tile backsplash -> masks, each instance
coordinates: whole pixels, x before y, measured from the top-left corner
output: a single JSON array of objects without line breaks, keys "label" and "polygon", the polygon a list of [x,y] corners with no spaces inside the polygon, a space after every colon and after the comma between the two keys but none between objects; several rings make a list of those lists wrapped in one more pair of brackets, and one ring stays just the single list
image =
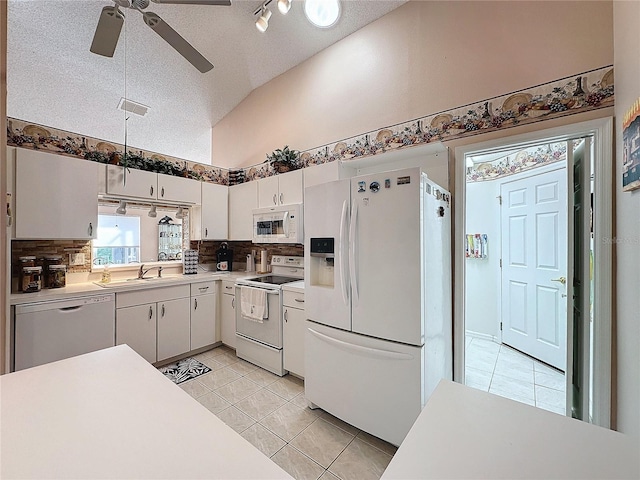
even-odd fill
[{"label": "tile backsplash", "polygon": [[[233,256],[234,270],[243,269],[246,264],[246,256],[254,250],[260,251],[266,249],[268,253],[268,260],[270,263],[272,255],[279,255],[304,256],[304,249],[303,245],[293,244],[259,244],[248,241],[227,241],[228,248],[233,250]],[[218,250],[223,242],[219,241],[191,241],[191,249],[199,250],[199,263],[216,263],[216,250]],[[256,260],[259,261],[259,252]]]}]

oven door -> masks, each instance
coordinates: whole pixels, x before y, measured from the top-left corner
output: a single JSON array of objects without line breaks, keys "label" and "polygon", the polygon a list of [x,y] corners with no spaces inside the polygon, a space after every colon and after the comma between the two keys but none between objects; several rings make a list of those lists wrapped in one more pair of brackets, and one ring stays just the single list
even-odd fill
[{"label": "oven door", "polygon": [[[236,285],[235,303],[236,305],[236,332],[244,336],[279,349],[281,349],[283,339],[281,318],[282,316],[281,289],[267,289],[268,317],[261,322],[246,317],[242,315],[241,302],[241,285]],[[251,288],[257,288],[252,286]]]}]

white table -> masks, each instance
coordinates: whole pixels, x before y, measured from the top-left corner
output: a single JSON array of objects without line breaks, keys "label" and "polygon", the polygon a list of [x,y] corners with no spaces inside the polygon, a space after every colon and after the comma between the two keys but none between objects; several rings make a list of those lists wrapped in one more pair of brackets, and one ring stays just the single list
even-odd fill
[{"label": "white table", "polygon": [[448,381],[441,381],[382,476],[383,479],[438,479],[451,478],[478,479],[482,478],[501,479],[529,478],[534,479],[587,479],[640,478],[640,446],[638,441],[621,434]]},{"label": "white table", "polygon": [[5,375],[0,378],[0,478],[76,478],[89,479],[159,478],[290,479],[288,474],[205,408],[169,380],[125,344],[115,347]]}]

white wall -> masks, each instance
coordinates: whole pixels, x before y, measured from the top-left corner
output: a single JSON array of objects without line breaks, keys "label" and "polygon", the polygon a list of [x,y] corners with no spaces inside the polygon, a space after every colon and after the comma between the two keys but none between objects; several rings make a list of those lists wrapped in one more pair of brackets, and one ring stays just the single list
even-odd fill
[{"label": "white wall", "polygon": [[640,2],[636,1],[631,2],[615,1],[614,6],[615,71],[616,91],[616,179],[616,220],[615,224],[616,236],[616,308],[617,312],[615,329],[617,346],[617,353],[614,360],[617,364],[617,394],[614,403],[617,407],[617,430],[640,438],[640,190],[629,192],[622,192],[622,132],[621,125],[624,114],[636,99],[640,97],[640,56],[638,48],[640,44]]},{"label": "white wall", "polygon": [[469,333],[473,333],[497,338],[500,315],[500,300],[501,274],[499,265],[500,253],[500,206],[497,197],[500,191],[500,180],[467,183],[466,192],[466,231],[459,234],[462,235],[480,233],[486,233],[488,237],[488,254],[486,259],[465,258],[466,291],[465,296],[465,330]]},{"label": "white wall", "polygon": [[287,145],[299,150],[304,150],[405,121],[608,65],[613,62],[612,21],[612,2],[411,1],[386,15],[255,90],[212,129],[212,164],[226,167],[245,166],[263,162],[266,153]]}]

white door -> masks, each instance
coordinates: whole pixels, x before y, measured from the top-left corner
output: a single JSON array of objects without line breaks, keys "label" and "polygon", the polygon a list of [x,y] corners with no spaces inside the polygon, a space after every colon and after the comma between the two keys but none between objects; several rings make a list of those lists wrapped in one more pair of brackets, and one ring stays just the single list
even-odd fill
[{"label": "white door", "polygon": [[209,240],[214,239],[227,239],[228,235],[228,187],[210,183],[202,182],[201,235],[201,239]]},{"label": "white door", "polygon": [[221,314],[221,342],[232,348],[236,348],[236,331],[235,308],[235,294],[223,294],[221,297],[221,306],[220,310]]},{"label": "white door", "polygon": [[557,170],[502,184],[501,189],[502,204],[501,209],[502,235],[502,342],[555,367],[564,371],[566,363],[566,303],[567,253],[567,216],[566,167]]},{"label": "white door", "polygon": [[264,178],[257,181],[258,189],[258,208],[272,207],[278,205],[279,183],[278,176],[273,176]]},{"label": "white door", "polygon": [[283,174],[277,176],[279,184],[279,188],[278,203],[281,205],[296,203],[303,203],[303,169],[293,171]]},{"label": "white door", "polygon": [[253,237],[253,223],[252,210],[258,208],[258,192],[257,181],[251,181],[229,187],[229,193],[228,204],[229,214],[228,218],[229,224],[229,240],[251,240]]}]

